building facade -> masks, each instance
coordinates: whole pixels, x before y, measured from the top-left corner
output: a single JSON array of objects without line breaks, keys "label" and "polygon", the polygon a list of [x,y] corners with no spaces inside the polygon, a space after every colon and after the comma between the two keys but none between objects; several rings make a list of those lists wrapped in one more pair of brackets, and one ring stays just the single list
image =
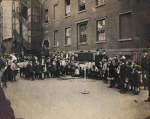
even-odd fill
[{"label": "building facade", "polygon": [[13,43],[12,38],[12,1],[10,0],[1,0],[0,3],[0,38],[1,44],[3,44],[6,48],[7,46],[5,54],[9,54],[11,53],[12,43]]},{"label": "building facade", "polygon": [[85,52],[90,51],[94,53],[97,49],[103,50],[105,49],[108,55],[111,56],[117,55],[119,57],[125,55],[128,59],[137,60],[139,61],[141,56],[142,50],[146,48],[150,43],[150,33],[149,35],[150,27],[150,4],[149,0],[122,0],[124,1],[116,0],[54,0],[42,0],[42,27],[43,35],[42,44],[42,48],[48,50],[49,52],[58,51],[66,51],[66,50],[74,52],[78,52],[82,50]]},{"label": "building facade", "polygon": [[33,51],[37,53],[39,53],[41,50],[41,35],[42,37],[41,30],[41,22],[40,18],[41,14],[40,9],[41,9],[41,5],[39,0],[13,0],[12,7],[12,12],[13,14],[12,19],[13,37],[13,52],[18,53],[23,55],[27,55]]}]

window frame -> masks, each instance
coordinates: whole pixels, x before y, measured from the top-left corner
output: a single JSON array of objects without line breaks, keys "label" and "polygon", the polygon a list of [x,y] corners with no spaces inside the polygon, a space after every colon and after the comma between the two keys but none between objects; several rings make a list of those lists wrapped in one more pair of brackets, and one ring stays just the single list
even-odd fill
[{"label": "window frame", "polygon": [[[85,1],[85,3],[81,4],[80,5],[80,0],[78,0],[78,13],[81,13],[85,11],[86,9],[86,0]],[[81,6],[85,8],[82,10],[81,11]]]},{"label": "window frame", "polygon": [[[106,19],[104,18],[102,19],[100,19],[96,21],[96,43],[100,43],[106,41],[106,30],[105,26],[106,27]],[[99,40],[99,34],[101,34],[97,32],[99,32],[98,29],[98,23],[99,21],[103,21],[101,22],[105,21],[105,25],[104,27],[105,29],[104,30],[103,30],[105,34],[103,35],[105,35],[105,39]]]},{"label": "window frame", "polygon": [[[117,40],[121,42],[126,41],[132,41],[132,36],[133,38],[132,33],[132,32],[131,33],[131,38],[121,38],[121,16],[123,15],[130,14],[132,19],[132,11],[127,11],[125,12],[119,13],[119,40]],[[132,31],[132,21],[131,22],[131,31]]]},{"label": "window frame", "polygon": [[[67,0],[65,0],[65,17],[71,16],[70,15],[70,13],[67,14],[67,6],[71,6],[69,5],[71,4],[67,5]],[[69,1],[70,1],[71,0],[69,0]]]},{"label": "window frame", "polygon": [[[71,41],[71,28],[72,27],[66,27],[65,30],[65,46],[70,46],[71,44],[71,43],[70,41],[70,45],[68,42],[67,38],[68,38],[70,38]],[[70,29],[70,32],[69,37],[66,36],[68,35],[66,35],[67,31],[66,33],[67,29]]]},{"label": "window frame", "polygon": [[[40,9],[35,7],[36,8],[32,8],[32,18],[32,22],[37,23],[41,22],[40,21]],[[36,9],[37,13],[36,11],[36,15],[33,14],[34,13],[33,10]]]},{"label": "window frame", "polygon": [[44,10],[44,22],[45,24],[49,22],[48,12],[48,8]]},{"label": "window frame", "polygon": [[58,30],[55,30],[54,33],[54,47],[57,46],[57,42],[56,39],[57,41],[55,33],[57,32],[58,34]]},{"label": "window frame", "polygon": [[81,26],[86,25],[86,31],[87,31],[87,27],[88,21],[84,21],[86,22],[79,23],[78,26],[78,34],[79,32],[78,36],[79,40],[79,45],[86,44],[87,44],[87,32],[86,34],[86,41],[82,42],[84,41],[81,41]]},{"label": "window frame", "polygon": [[96,4],[95,3],[96,6],[94,7],[99,7],[105,5],[105,0],[103,0],[103,3],[102,4],[98,4],[99,0],[95,0]]},{"label": "window frame", "polygon": [[58,21],[59,17],[59,15],[57,19],[56,17],[56,13],[55,9],[56,5],[58,10],[58,3],[54,4],[54,22],[57,21]]}]

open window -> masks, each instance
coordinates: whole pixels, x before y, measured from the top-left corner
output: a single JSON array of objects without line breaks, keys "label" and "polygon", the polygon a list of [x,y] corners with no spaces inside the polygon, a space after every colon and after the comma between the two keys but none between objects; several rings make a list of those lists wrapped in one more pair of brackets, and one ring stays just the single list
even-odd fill
[{"label": "open window", "polygon": [[70,16],[70,0],[65,0],[66,9],[65,16]]},{"label": "open window", "polygon": [[45,23],[48,23],[48,9],[47,9],[43,12],[45,12]]},{"label": "open window", "polygon": [[101,20],[98,20],[97,23],[97,41],[100,41],[105,40],[105,19]]},{"label": "open window", "polygon": [[45,40],[43,46],[44,44],[44,47],[48,48],[49,47],[49,43],[48,40]]},{"label": "open window", "polygon": [[105,4],[105,0],[96,0],[96,4],[97,6],[104,5]]},{"label": "open window", "polygon": [[82,11],[86,10],[85,9],[85,0],[79,0],[79,12]]}]

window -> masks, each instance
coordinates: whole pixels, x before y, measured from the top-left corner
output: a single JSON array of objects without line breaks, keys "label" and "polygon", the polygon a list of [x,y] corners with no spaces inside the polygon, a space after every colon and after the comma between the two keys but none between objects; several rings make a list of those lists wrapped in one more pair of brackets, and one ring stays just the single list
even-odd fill
[{"label": "window", "polygon": [[39,22],[40,16],[40,10],[37,8],[33,8],[32,11],[33,22]]},{"label": "window", "polygon": [[58,30],[57,30],[55,31],[54,32],[54,46],[58,45],[57,44],[58,38]]},{"label": "window", "polygon": [[12,10],[15,11],[15,4],[14,1],[12,5],[14,6],[12,6]]},{"label": "window", "polygon": [[66,4],[65,2],[66,6],[66,11],[65,16],[70,16],[70,0],[65,0]]},{"label": "window", "polygon": [[82,23],[84,24],[80,24],[79,27],[80,41],[80,43],[87,42],[87,23]]},{"label": "window", "polygon": [[79,0],[79,11],[81,11],[85,10],[85,0]]},{"label": "window", "polygon": [[46,9],[45,12],[45,23],[48,23],[48,9]]},{"label": "window", "polygon": [[55,6],[54,4],[54,20],[57,20],[59,16],[58,5],[57,3]]},{"label": "window", "polygon": [[28,36],[28,43],[31,43],[31,36]]},{"label": "window", "polygon": [[120,16],[120,39],[127,39],[132,38],[132,28],[131,21],[132,23],[131,18],[131,11],[130,13],[122,14]]},{"label": "window", "polygon": [[105,40],[105,20],[100,20],[98,21],[97,22],[97,41]]},{"label": "window", "polygon": [[17,1],[15,1],[15,9],[17,10],[15,10],[18,14],[19,12],[19,2]]},{"label": "window", "polygon": [[31,8],[28,8],[28,22],[31,22]]},{"label": "window", "polygon": [[28,18],[27,13],[27,7],[23,4],[21,4],[21,13],[23,17],[27,20],[27,16]]},{"label": "window", "polygon": [[101,5],[105,4],[105,0],[96,0],[96,5]]},{"label": "window", "polygon": [[66,28],[65,31],[65,35],[66,33],[65,38],[65,45],[71,45],[71,28]]},{"label": "window", "polygon": [[44,43],[44,47],[48,48],[49,47],[49,43],[48,40],[45,40]]}]

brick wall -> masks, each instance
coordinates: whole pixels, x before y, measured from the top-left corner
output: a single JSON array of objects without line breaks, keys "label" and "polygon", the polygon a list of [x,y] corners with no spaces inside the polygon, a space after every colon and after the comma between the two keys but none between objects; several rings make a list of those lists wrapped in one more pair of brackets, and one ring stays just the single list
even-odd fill
[{"label": "brick wall", "polygon": [[[97,7],[95,7],[96,3],[92,0],[88,0],[86,1],[86,5],[85,12],[81,13],[78,13],[78,0],[70,0],[71,8],[71,16],[66,18],[65,17],[65,4],[64,0],[47,0],[47,1],[43,3],[43,11],[48,8],[49,22],[46,24],[44,24],[44,13],[43,16],[43,33],[46,32],[43,36],[43,40],[47,38],[49,39],[50,45],[50,51],[63,51],[67,50],[71,51],[82,50],[89,50],[104,49],[109,50],[107,51],[111,52],[112,48],[114,52],[120,51],[118,50],[127,51],[125,50],[131,51],[131,49],[135,49],[135,51],[140,51],[141,53],[142,49],[140,48],[146,48],[149,43],[150,45],[150,39],[149,41],[150,36],[148,32],[150,30],[149,23],[150,18],[149,15],[149,9],[148,5],[150,4],[149,0],[140,1],[134,0],[125,0],[121,1],[115,0],[107,0],[105,1],[105,5]],[[127,11],[131,11],[132,35],[132,40],[130,41],[124,41],[120,42],[119,39],[119,14],[122,13],[129,12]],[[96,19],[106,18],[106,38],[105,43],[102,43],[96,44]],[[86,19],[90,19],[88,20],[87,29],[87,44],[85,45],[79,45],[78,32],[77,22]],[[65,28],[67,27],[71,27],[71,46],[67,47],[65,47]],[[54,21],[54,5],[58,3],[59,15],[58,21]],[[54,31],[57,30],[59,35],[58,37],[59,47],[53,47],[54,41]]]}]

